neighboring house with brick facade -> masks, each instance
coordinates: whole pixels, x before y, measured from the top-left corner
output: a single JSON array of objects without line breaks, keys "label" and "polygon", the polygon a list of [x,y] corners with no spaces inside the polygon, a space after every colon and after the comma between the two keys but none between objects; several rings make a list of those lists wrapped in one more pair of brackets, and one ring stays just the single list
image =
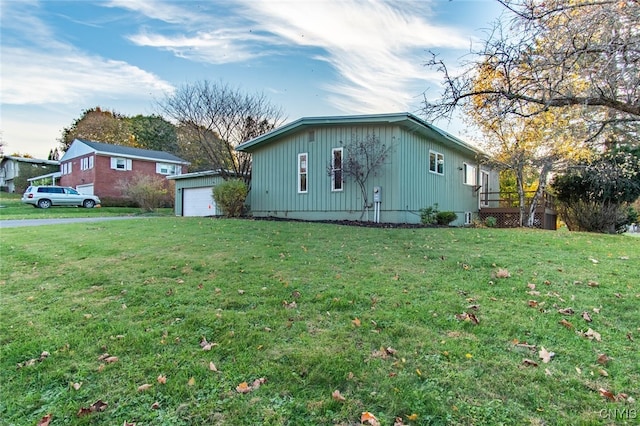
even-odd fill
[{"label": "neighboring house with brick facade", "polygon": [[[121,184],[140,174],[164,177],[183,174],[190,163],[172,154],[164,152],[103,143],[81,139],[75,139],[60,161],[60,185],[74,187],[81,193],[98,195],[102,200],[115,200],[123,198]],[[166,180],[167,187],[170,182]]]}]

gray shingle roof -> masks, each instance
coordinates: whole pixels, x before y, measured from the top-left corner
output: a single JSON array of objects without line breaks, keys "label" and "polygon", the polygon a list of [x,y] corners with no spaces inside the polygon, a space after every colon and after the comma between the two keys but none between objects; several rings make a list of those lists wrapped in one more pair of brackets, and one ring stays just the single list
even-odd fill
[{"label": "gray shingle roof", "polygon": [[123,156],[128,157],[146,158],[170,162],[189,164],[186,160],[169,153],[161,151],[149,150],[125,146],[104,143],[86,140],[84,139],[76,139],[93,149],[98,153],[103,153]]}]

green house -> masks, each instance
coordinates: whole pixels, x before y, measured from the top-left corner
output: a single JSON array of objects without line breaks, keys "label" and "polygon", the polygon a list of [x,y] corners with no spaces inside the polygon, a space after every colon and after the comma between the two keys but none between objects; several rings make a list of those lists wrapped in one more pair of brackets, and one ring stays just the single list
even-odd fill
[{"label": "green house", "polygon": [[[359,220],[386,223],[420,223],[420,209],[437,205],[439,211],[453,211],[458,215],[452,225],[462,225],[476,219],[481,206],[489,204],[488,193],[498,190],[498,174],[482,163],[486,156],[476,148],[409,113],[302,118],[238,146],[237,150],[253,154],[252,179],[248,203],[253,216],[286,218],[308,220]],[[372,169],[368,179],[361,186],[349,173],[349,168],[353,171],[353,161],[349,161],[349,155],[354,155],[353,145],[364,142],[372,151],[387,151],[384,161],[376,168]],[[365,164],[364,157],[359,156],[355,163]]]}]

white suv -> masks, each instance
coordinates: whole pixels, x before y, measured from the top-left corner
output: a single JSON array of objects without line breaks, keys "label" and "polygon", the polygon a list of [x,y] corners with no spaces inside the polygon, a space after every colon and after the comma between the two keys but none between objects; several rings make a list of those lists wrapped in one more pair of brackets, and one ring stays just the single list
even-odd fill
[{"label": "white suv", "polygon": [[73,188],[57,186],[29,186],[21,198],[22,203],[31,204],[35,207],[46,209],[52,206],[81,206],[87,208],[92,208],[101,203],[100,199],[96,195],[81,194]]}]

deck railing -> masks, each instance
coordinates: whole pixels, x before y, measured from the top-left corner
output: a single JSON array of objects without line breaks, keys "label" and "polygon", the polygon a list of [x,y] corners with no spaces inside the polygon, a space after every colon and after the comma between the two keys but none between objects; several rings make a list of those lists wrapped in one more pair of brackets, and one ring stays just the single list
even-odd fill
[{"label": "deck railing", "polygon": [[[497,227],[516,227],[520,226],[520,198],[518,192],[482,192],[480,195],[481,199],[479,215],[481,221],[489,217],[495,217]],[[555,198],[550,194],[545,191],[537,206],[534,216],[534,226],[539,228],[548,229],[556,229],[557,214],[555,210]],[[536,191],[525,191],[525,210],[527,214]]]}]

